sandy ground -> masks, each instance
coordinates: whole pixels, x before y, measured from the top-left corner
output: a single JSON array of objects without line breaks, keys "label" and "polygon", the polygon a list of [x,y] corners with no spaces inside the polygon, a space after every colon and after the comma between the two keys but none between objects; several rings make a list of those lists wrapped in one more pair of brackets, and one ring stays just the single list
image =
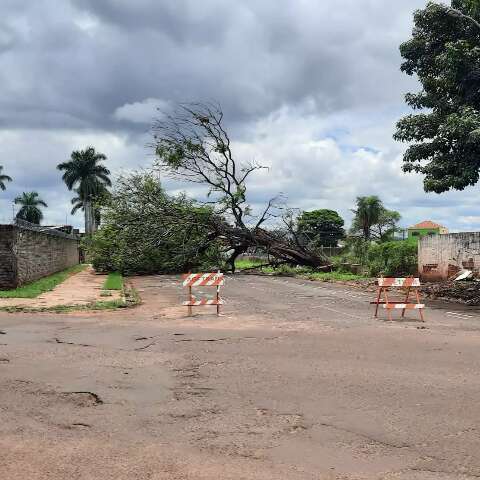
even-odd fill
[{"label": "sandy ground", "polygon": [[176,278],[159,276],[134,279],[145,303],[135,309],[112,312],[62,315],[40,314],[0,314],[0,479],[177,480],[212,479],[303,479],[468,480],[480,477],[480,311],[438,303],[426,311],[427,322],[421,325],[411,312],[409,321],[373,320],[369,294],[349,288],[299,280],[248,276],[230,277],[223,293],[228,303],[219,319],[205,306],[195,318],[187,318],[180,304],[183,293]]},{"label": "sandy ground", "polygon": [[110,295],[106,297],[102,297],[103,285],[108,275],[97,275],[90,266],[84,270],[71,276],[52,290],[44,293],[35,298],[30,299],[20,298],[0,298],[0,307],[10,306],[36,308],[45,308],[58,306],[79,305],[86,305],[98,301],[113,300],[121,298],[120,291],[109,291]]}]

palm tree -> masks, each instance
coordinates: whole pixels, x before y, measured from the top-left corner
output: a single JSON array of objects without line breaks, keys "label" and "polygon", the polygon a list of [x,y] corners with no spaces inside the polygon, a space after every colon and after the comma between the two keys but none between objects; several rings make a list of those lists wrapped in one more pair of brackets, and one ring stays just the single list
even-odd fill
[{"label": "palm tree", "polygon": [[[98,189],[99,191],[92,200],[94,200],[93,211],[93,219],[95,228],[98,228],[101,220],[100,209],[96,203],[97,201],[101,202],[107,198],[111,194],[103,184],[99,184]],[[73,207],[70,213],[73,215],[79,210],[85,211],[85,203],[82,197],[82,195],[79,189],[75,189],[77,196],[71,199],[71,203]]]},{"label": "palm tree", "polygon": [[3,174],[2,173],[4,167],[2,166],[0,166],[0,189],[5,192],[6,188],[5,182],[11,182],[12,180],[12,178],[10,176]]},{"label": "palm tree", "polygon": [[381,216],[384,209],[382,202],[378,196],[366,196],[364,197],[357,197],[357,209],[352,212],[356,215],[353,222],[354,229],[362,231],[364,240],[370,240],[371,234],[371,227],[379,222]]},{"label": "palm tree", "polygon": [[107,158],[104,154],[95,152],[94,147],[87,147],[85,150],[73,151],[70,160],[59,164],[56,169],[64,172],[62,178],[69,190],[75,189],[82,202],[85,215],[85,232],[89,234],[93,233],[95,229],[93,202],[95,196],[99,194],[101,189],[111,185],[110,172],[101,162]]},{"label": "palm tree", "polygon": [[36,191],[31,192],[23,192],[22,195],[15,198],[14,203],[22,206],[16,216],[16,218],[30,222],[30,223],[39,224],[43,218],[43,214],[39,206],[47,207],[48,205],[41,199]]}]

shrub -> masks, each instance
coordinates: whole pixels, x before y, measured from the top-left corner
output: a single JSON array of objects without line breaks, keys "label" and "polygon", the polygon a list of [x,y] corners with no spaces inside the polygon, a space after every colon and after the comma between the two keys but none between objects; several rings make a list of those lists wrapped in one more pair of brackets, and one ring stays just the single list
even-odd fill
[{"label": "shrub", "polygon": [[377,276],[382,274],[386,276],[402,276],[416,274],[418,270],[417,263],[418,259],[417,250],[417,242],[407,240],[403,241],[394,241],[378,244],[373,244],[368,248],[367,255],[367,265],[370,275]]}]

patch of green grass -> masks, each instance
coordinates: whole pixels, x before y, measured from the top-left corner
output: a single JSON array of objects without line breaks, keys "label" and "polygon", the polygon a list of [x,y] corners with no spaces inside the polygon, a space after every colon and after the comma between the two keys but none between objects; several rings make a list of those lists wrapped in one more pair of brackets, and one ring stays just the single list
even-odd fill
[{"label": "patch of green grass", "polygon": [[[296,276],[309,279],[329,282],[340,281],[355,281],[369,278],[363,275],[358,275],[350,273],[336,271],[332,272],[319,272],[307,267],[296,267],[288,265],[281,265],[277,267],[270,266],[261,268],[260,272],[265,273],[282,276]],[[236,261],[236,265],[239,270],[250,268],[266,263],[259,260],[240,259]]]},{"label": "patch of green grass", "polygon": [[80,264],[82,265],[76,265],[65,270],[40,279],[12,290],[0,290],[0,298],[35,298],[41,294],[54,289],[58,285],[63,282],[72,275],[77,273],[85,269],[86,265]]},{"label": "patch of green grass", "polygon": [[112,272],[108,274],[107,278],[104,283],[103,288],[103,289],[108,290],[122,290],[123,288],[123,277],[121,273],[119,272]]},{"label": "patch of green grass", "polygon": [[317,280],[329,282],[330,281],[351,281],[364,280],[370,278],[362,275],[358,275],[349,273],[337,272],[315,272],[304,275],[301,275],[311,280]]},{"label": "patch of green grass", "polygon": [[235,265],[238,270],[241,270],[258,266],[267,263],[266,261],[262,261],[261,259],[238,259],[235,261]]}]

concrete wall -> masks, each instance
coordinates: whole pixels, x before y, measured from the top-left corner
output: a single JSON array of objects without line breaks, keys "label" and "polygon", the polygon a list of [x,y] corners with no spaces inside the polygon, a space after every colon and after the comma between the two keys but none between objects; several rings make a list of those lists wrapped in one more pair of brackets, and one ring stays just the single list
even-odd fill
[{"label": "concrete wall", "polygon": [[424,237],[419,240],[418,247],[418,256],[419,272],[422,279],[427,280],[443,280],[449,278],[464,269],[471,270],[478,274],[480,271],[480,232],[475,232],[471,233],[455,233],[443,235],[437,235]]},{"label": "concrete wall", "polygon": [[37,229],[21,227],[14,225],[0,225],[0,289],[14,288],[67,268],[79,263],[79,242],[77,238],[60,232],[44,232]]}]

